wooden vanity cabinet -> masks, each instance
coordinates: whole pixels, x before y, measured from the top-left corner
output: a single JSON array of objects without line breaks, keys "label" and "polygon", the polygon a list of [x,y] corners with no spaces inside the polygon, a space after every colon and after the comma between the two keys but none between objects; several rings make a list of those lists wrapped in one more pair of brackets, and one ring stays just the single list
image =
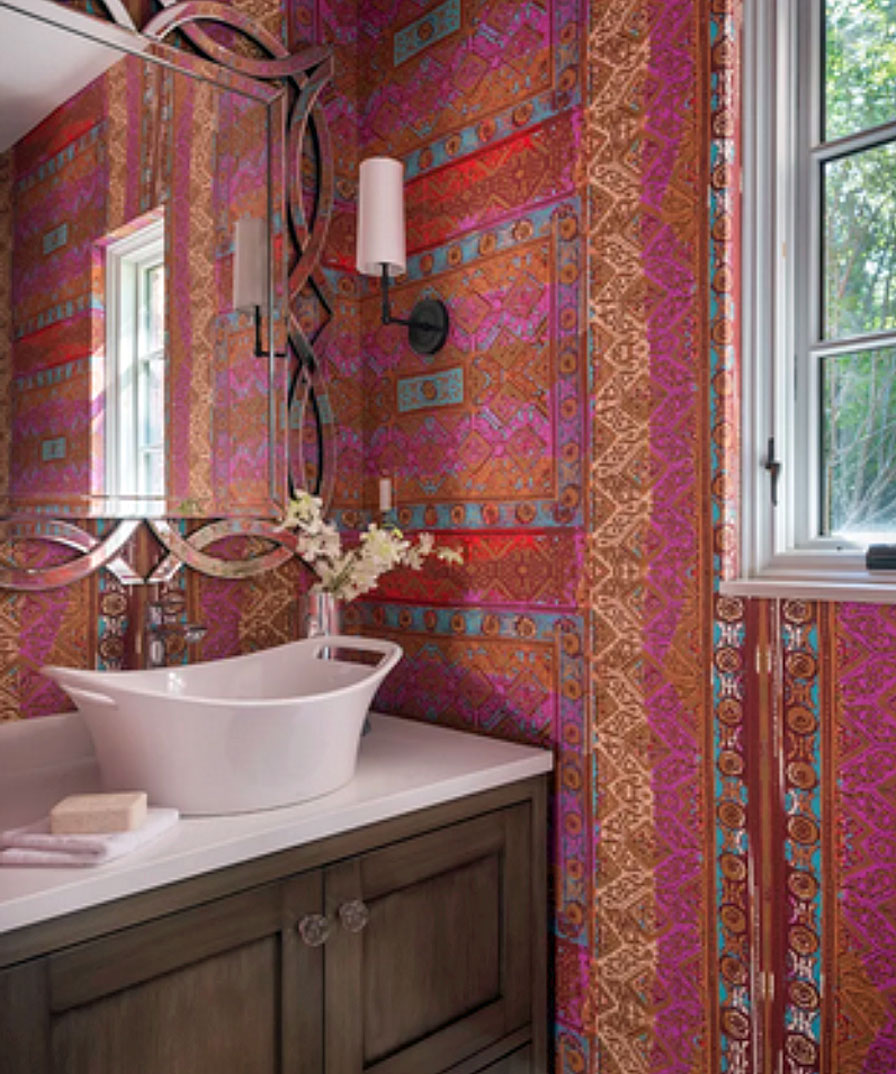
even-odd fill
[{"label": "wooden vanity cabinet", "polygon": [[[3,1037],[12,1041],[12,1057],[4,1047],[0,1069],[32,1074],[126,1074],[192,1074],[268,1072],[280,1070],[279,1024],[283,973],[292,943],[284,921],[283,886],[270,884],[91,939],[6,971],[0,989],[4,1020],[7,998],[23,992],[32,999],[22,1021],[5,1026]],[[311,975],[319,958],[306,959],[304,951],[296,950],[295,974],[304,960]],[[31,1028],[23,1040],[23,1024]]]},{"label": "wooden vanity cabinet", "polygon": [[0,943],[0,1074],[420,1074],[537,1074],[546,1069],[546,958],[545,781],[540,777],[351,832],[20,932],[0,939]]}]

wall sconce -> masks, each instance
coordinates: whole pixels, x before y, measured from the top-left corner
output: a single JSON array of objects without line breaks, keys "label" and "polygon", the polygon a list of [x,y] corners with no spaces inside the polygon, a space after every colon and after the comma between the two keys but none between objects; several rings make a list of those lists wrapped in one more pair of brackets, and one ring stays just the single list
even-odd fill
[{"label": "wall sconce", "polygon": [[[255,356],[260,358],[269,356],[262,344],[262,308],[267,305],[268,296],[267,233],[267,222],[259,217],[243,217],[235,220],[234,231],[233,285],[233,310],[249,310],[254,314],[255,334]],[[284,357],[279,353],[275,352],[275,357]]]},{"label": "wall sconce", "polygon": [[371,157],[360,164],[356,259],[357,270],[362,274],[380,277],[382,290],[382,324],[401,324],[408,327],[410,346],[419,355],[434,355],[444,344],[448,336],[449,320],[447,308],[441,300],[432,298],[422,299],[415,304],[409,319],[392,316],[389,299],[389,278],[406,272],[404,193],[404,167],[401,161],[383,157]]}]

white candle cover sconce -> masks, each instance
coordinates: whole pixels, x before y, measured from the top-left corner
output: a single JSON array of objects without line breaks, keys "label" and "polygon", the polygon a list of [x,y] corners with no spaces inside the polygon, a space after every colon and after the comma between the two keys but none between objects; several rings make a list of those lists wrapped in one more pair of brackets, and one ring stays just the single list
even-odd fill
[{"label": "white candle cover sconce", "polygon": [[389,297],[389,280],[406,272],[406,250],[404,196],[404,167],[401,161],[385,157],[371,157],[360,164],[356,258],[357,269],[361,274],[380,277],[382,293],[382,324],[402,324],[408,328],[410,346],[419,355],[430,355],[439,351],[446,341],[449,329],[449,316],[445,305],[439,298],[427,298],[417,301],[408,319],[392,315]]}]

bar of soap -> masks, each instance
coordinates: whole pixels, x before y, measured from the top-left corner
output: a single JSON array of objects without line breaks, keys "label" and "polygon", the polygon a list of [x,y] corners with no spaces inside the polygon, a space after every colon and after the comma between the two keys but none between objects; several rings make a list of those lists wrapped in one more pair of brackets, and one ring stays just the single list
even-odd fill
[{"label": "bar of soap", "polygon": [[140,827],[147,817],[147,796],[145,792],[112,792],[69,796],[57,803],[50,811],[50,829],[52,834],[88,834],[130,831]]}]

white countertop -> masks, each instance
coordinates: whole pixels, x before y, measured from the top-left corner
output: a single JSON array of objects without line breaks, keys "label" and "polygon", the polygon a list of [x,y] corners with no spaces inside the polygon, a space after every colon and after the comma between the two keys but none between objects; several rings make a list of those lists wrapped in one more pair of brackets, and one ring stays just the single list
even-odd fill
[{"label": "white countertop", "polygon": [[[204,873],[543,773],[553,768],[551,752],[398,718],[371,715],[372,731],[362,739],[355,779],[335,793],[295,806],[235,816],[183,818],[158,840],[114,862],[99,866],[69,867],[0,867],[0,933],[5,932]],[[83,756],[50,802],[76,790],[94,790]],[[21,815],[24,787],[16,790],[17,816],[0,802],[0,829],[38,817]],[[12,777],[0,759],[0,771],[10,790]],[[49,764],[41,770],[54,776]]]}]

